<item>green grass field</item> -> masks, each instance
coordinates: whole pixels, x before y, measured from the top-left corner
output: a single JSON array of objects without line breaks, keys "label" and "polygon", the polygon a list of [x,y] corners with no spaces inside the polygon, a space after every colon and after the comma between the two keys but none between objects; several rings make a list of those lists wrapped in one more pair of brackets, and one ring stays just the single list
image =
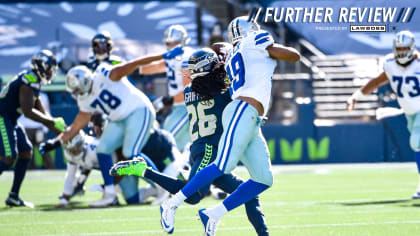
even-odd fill
[{"label": "green grass field", "polygon": [[[280,166],[274,167],[275,183],[273,187],[261,195],[261,199],[266,218],[272,235],[420,235],[420,200],[409,200],[417,185],[418,178],[414,163],[400,164],[338,165]],[[64,175],[64,171],[28,171],[21,193],[22,198],[37,204],[35,209],[5,207],[4,202],[12,182],[12,172],[4,173],[0,178],[0,235],[165,235],[160,227],[158,206],[143,205],[139,206],[125,206],[102,209],[87,209],[88,202],[101,198],[101,193],[86,192],[85,196],[75,198],[71,208],[56,209],[57,198],[61,193]],[[192,206],[185,204],[178,208],[174,235],[202,235],[202,227],[196,217],[197,209],[214,205],[216,201],[208,197],[198,205]],[[246,217],[244,208],[242,207],[227,214],[220,225],[217,235],[256,235]],[[90,178],[87,185],[101,183],[100,173],[96,172]],[[238,169],[237,173],[246,177],[244,169]]]}]

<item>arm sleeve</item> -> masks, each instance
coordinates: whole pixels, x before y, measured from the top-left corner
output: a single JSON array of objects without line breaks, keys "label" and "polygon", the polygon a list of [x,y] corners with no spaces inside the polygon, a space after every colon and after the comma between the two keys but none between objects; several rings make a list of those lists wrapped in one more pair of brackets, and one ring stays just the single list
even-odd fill
[{"label": "arm sleeve", "polygon": [[73,183],[76,177],[77,165],[71,164],[72,163],[67,163],[67,167],[66,172],[64,185],[63,190],[63,194],[68,195],[72,195],[73,191]]},{"label": "arm sleeve", "polygon": [[255,47],[260,50],[265,51],[267,47],[273,44],[274,44],[274,40],[270,33],[266,31],[259,31],[255,33],[255,36],[253,36]]}]

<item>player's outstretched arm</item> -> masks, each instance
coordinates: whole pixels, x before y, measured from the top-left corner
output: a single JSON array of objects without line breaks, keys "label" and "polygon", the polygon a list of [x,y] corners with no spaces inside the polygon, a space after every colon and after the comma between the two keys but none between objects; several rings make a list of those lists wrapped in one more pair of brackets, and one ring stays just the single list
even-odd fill
[{"label": "player's outstretched arm", "polygon": [[160,60],[159,62],[153,63],[141,66],[139,69],[139,73],[142,75],[151,75],[159,73],[165,73],[166,71],[166,67],[165,62],[164,60]]},{"label": "player's outstretched arm", "polygon": [[374,91],[376,89],[383,85],[388,83],[389,81],[387,75],[383,71],[380,75],[375,78],[374,78],[355,92],[353,94],[347,101],[347,110],[349,111],[353,110],[354,107],[357,101],[365,95],[367,95]]},{"label": "player's outstretched arm", "polygon": [[[29,86],[25,85],[21,85],[19,89],[19,103],[23,114],[28,118],[41,123],[48,127],[51,131],[57,134],[61,133],[65,129],[65,125],[64,121],[61,117],[59,118],[54,118],[45,113],[42,106],[39,101],[39,98],[35,101],[33,100],[34,94],[33,90]],[[42,108],[39,110],[35,108]]]},{"label": "player's outstretched arm", "polygon": [[56,139],[60,139],[62,143],[64,143],[70,140],[79,133],[80,130],[87,126],[89,122],[92,115],[92,113],[80,111],[79,112],[72,124],[68,127],[66,131],[59,135]]},{"label": "player's outstretched arm", "polygon": [[149,63],[163,59],[170,59],[175,57],[183,53],[183,51],[182,47],[176,47],[163,54],[148,56],[144,57],[140,57],[136,59],[130,61],[117,66],[112,69],[109,76],[111,80],[116,81],[117,81],[126,76],[130,74],[136,70],[139,66],[149,64]]},{"label": "player's outstretched arm", "polygon": [[284,60],[288,62],[296,62],[300,60],[300,53],[295,49],[291,47],[288,47],[275,43],[270,46],[267,47],[267,50],[271,58],[276,59]]}]

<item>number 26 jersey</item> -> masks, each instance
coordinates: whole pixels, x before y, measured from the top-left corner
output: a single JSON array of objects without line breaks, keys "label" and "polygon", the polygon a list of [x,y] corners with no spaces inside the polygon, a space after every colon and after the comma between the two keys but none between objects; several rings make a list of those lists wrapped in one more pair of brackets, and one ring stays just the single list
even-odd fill
[{"label": "number 26 jersey", "polygon": [[83,96],[79,96],[77,100],[80,111],[92,113],[96,111],[106,114],[111,121],[123,120],[135,110],[142,107],[146,107],[154,113],[154,109],[149,99],[139,90],[130,83],[126,77],[125,77],[118,81],[112,81],[109,77],[112,67],[112,66],[105,63],[102,63],[97,69],[93,75],[92,91],[88,94]]},{"label": "number 26 jersey", "polygon": [[250,32],[248,36],[239,41],[230,52],[226,60],[225,67],[230,80],[230,94],[233,100],[241,96],[254,98],[262,104],[264,108],[264,115],[267,113],[271,97],[272,78],[276,64],[274,59],[270,58],[266,48],[274,43],[273,39],[269,33],[264,31]]},{"label": "number 26 jersey", "polygon": [[408,66],[404,67],[400,65],[396,62],[392,53],[386,56],[385,61],[383,66],[384,70],[390,82],[391,87],[396,94],[397,98],[399,104],[406,114],[411,115],[416,113],[420,111],[420,59],[414,59]]}]

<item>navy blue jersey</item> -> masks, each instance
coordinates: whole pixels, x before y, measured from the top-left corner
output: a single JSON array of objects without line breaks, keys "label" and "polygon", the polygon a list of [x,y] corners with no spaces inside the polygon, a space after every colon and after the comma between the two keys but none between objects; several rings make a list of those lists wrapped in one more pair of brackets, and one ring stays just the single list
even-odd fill
[{"label": "navy blue jersey", "polygon": [[10,120],[15,124],[17,119],[22,113],[20,107],[19,99],[20,87],[24,84],[29,86],[33,91],[36,98],[39,96],[41,86],[40,81],[35,74],[31,71],[26,70],[21,72],[12,80],[4,87],[0,93],[0,116]]},{"label": "navy blue jersey", "polygon": [[184,89],[184,97],[188,112],[190,124],[190,133],[192,142],[191,149],[191,155],[194,155],[198,153],[204,153],[207,147],[217,148],[221,136],[223,132],[222,121],[222,114],[225,107],[231,100],[229,92],[223,92],[216,95],[213,99],[203,100],[192,91],[190,85]]},{"label": "navy blue jersey", "polygon": [[123,62],[122,58],[118,57],[120,56],[111,55],[111,56],[104,60],[100,62],[97,61],[92,57],[89,62],[88,62],[86,66],[93,71],[95,71],[97,67],[98,67],[100,63],[105,62],[111,65],[115,65],[119,64]]}]

